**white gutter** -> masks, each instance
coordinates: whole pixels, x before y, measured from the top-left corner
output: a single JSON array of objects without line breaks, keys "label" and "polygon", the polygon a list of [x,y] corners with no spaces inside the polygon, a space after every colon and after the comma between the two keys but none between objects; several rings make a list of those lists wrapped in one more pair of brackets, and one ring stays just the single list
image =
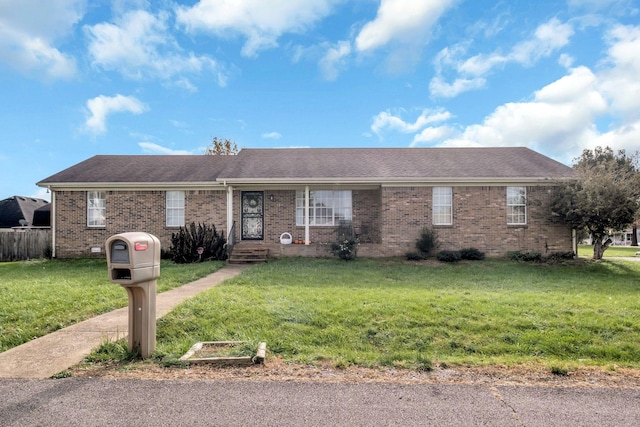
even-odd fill
[{"label": "white gutter", "polygon": [[278,178],[255,177],[251,178],[226,179],[225,182],[229,181],[236,185],[254,185],[259,184],[263,186],[272,185],[289,185],[293,184],[318,185],[353,185],[357,184],[364,185],[403,186],[430,185],[457,184],[462,184],[471,186],[476,185],[532,184],[548,184],[550,183],[574,180],[576,178],[563,176],[565,177],[430,177],[426,178],[414,177],[386,177],[352,178],[339,177],[327,178],[304,178],[300,177]]}]

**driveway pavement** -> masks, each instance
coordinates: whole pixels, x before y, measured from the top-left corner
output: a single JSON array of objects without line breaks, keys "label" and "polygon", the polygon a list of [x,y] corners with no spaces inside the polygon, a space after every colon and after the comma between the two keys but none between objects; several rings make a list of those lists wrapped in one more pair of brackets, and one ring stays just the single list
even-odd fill
[{"label": "driveway pavement", "polygon": [[637,426],[640,419],[640,390],[615,388],[494,387],[484,385],[455,385],[368,383],[261,382],[236,380],[152,380],[70,378],[57,380],[0,379],[0,426],[19,426],[214,426],[473,426],[614,426],[618,427]]}]

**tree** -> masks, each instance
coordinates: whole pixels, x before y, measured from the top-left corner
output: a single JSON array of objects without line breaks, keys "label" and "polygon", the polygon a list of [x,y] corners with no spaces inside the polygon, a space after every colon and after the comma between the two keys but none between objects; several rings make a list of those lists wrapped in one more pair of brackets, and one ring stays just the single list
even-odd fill
[{"label": "tree", "polygon": [[205,149],[205,155],[236,155],[239,151],[236,143],[232,142],[228,139],[222,140],[214,137],[212,141],[212,145]]},{"label": "tree", "polygon": [[575,159],[573,167],[576,173],[576,180],[565,183],[557,187],[553,195],[551,205],[553,214],[559,216],[577,229],[585,229],[591,235],[594,245],[593,259],[599,260],[612,242],[609,236],[611,232],[623,230],[633,223],[639,208],[640,182],[637,164],[637,155],[629,156],[623,149],[616,153],[610,148],[597,147],[593,150],[584,150],[581,156]]}]

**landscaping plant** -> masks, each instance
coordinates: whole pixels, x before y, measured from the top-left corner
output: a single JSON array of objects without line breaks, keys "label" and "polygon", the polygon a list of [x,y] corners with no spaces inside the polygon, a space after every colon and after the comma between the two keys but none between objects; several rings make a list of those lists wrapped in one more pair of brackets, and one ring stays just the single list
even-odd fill
[{"label": "landscaping plant", "polygon": [[357,251],[358,239],[354,237],[348,237],[332,243],[331,248],[333,254],[346,261],[355,259],[357,255]]},{"label": "landscaping plant", "polygon": [[168,254],[170,259],[177,264],[199,262],[211,260],[225,260],[227,256],[226,247],[226,240],[223,234],[217,232],[215,225],[197,224],[191,223],[189,227],[181,227],[177,233],[172,233],[172,243]]}]

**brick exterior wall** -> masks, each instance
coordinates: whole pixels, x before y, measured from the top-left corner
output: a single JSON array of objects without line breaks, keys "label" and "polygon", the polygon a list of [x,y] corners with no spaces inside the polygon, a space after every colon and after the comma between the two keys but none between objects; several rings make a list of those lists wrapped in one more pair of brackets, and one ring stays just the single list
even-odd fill
[{"label": "brick exterior wall", "polygon": [[[506,186],[457,186],[453,188],[453,224],[449,226],[432,226],[432,187],[385,187],[375,190],[352,190],[353,225],[356,232],[368,231],[367,243],[361,245],[359,256],[402,256],[407,252],[415,249],[415,242],[424,226],[432,227],[437,231],[442,250],[475,247],[490,256],[502,256],[511,251],[534,251],[546,254],[571,250],[571,229],[550,215],[548,186],[527,186],[527,224],[523,226],[506,226]],[[143,231],[156,235],[161,241],[163,250],[169,249],[171,236],[178,228],[165,226],[165,191],[106,191],[106,226],[102,228],[89,228],[86,224],[87,208],[86,191],[55,191],[56,217],[56,256],[61,258],[76,257],[104,256],[104,244],[107,238],[118,233],[130,231]],[[310,227],[310,239],[314,247],[297,250],[292,246],[280,250],[280,235],[289,231],[294,239],[304,239],[305,228],[295,224],[295,190],[264,190],[264,243],[273,248],[272,253],[310,255],[327,254],[328,244],[337,239],[337,227]],[[219,232],[227,233],[226,212],[226,191],[200,191],[185,191],[185,223],[205,223],[215,225]],[[236,189],[234,193],[234,206],[235,236],[239,240],[241,233],[241,191]],[[101,248],[100,254],[90,251],[95,247]]]},{"label": "brick exterior wall", "polygon": [[432,226],[432,187],[382,188],[382,212],[381,231],[383,251],[389,255],[403,255],[408,251],[415,250],[415,241],[419,237],[421,229],[426,226],[433,228],[438,234],[441,250],[455,250],[472,247],[479,249],[489,256],[503,256],[512,251],[535,251],[544,255],[556,252],[571,251],[572,236],[570,227],[560,222],[551,215],[549,208],[549,187],[539,186],[527,186],[527,225],[507,226],[506,186],[460,186],[452,188],[453,222],[451,226]]},{"label": "brick exterior wall", "polygon": [[[104,228],[87,227],[87,191],[55,191],[55,204],[56,256],[60,258],[87,257],[105,257],[105,241],[112,235],[124,232],[135,231],[147,232],[159,237],[163,249],[168,249],[171,243],[171,236],[180,228],[176,227],[166,227],[165,204],[166,191],[105,191],[106,205],[106,223]],[[185,223],[205,223],[209,225],[215,225],[218,231],[226,233],[226,191],[213,191],[195,190],[185,192]],[[92,248],[100,248],[100,253],[92,252]]]}]

